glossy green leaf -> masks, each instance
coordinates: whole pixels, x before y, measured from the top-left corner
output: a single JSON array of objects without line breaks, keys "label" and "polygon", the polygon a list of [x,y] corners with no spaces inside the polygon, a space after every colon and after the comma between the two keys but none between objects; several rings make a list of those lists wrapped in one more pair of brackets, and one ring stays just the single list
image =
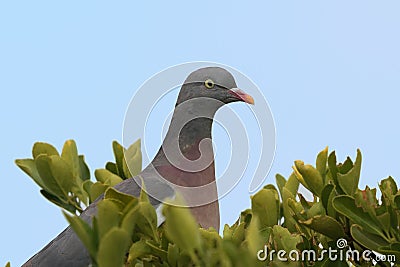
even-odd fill
[{"label": "glossy green leaf", "polygon": [[79,159],[80,177],[82,181],[85,181],[90,179],[90,171],[88,166],[87,165],[85,161],[85,157],[83,155],[79,155],[78,159]]},{"label": "glossy green leaf", "polygon": [[251,198],[251,205],[254,216],[255,214],[259,219],[259,221],[261,228],[270,227],[277,224],[280,217],[279,214],[279,198],[278,194],[275,190],[269,189],[262,189],[255,194]]},{"label": "glossy green leaf", "polygon": [[114,174],[106,169],[99,169],[95,170],[95,175],[96,179],[104,184],[111,186],[114,186],[118,184],[123,181],[120,177]]},{"label": "glossy green leaf", "polygon": [[283,187],[285,186],[287,182],[285,178],[281,175],[280,174],[276,174],[275,176],[276,180],[276,183],[279,190],[280,194],[282,194]]},{"label": "glossy green leaf", "polygon": [[136,223],[139,228],[141,232],[149,236],[158,241],[158,236],[156,232],[157,226],[157,215],[155,210],[149,202],[147,202],[139,201],[138,206],[138,212],[141,216],[141,220],[137,220]]},{"label": "glossy green leaf", "polygon": [[355,203],[355,198],[348,196],[338,196],[333,199],[333,206],[336,210],[338,212],[346,216],[356,224],[360,225],[364,229],[369,232],[381,236],[383,235],[381,228],[371,217],[368,213],[364,212],[361,207],[357,207]]},{"label": "glossy green leaf", "polygon": [[64,212],[63,213],[64,215],[67,220],[74,231],[85,246],[89,253],[92,259],[95,259],[97,254],[97,245],[98,245],[96,241],[97,239],[90,226],[84,221],[79,217],[75,216],[71,216]]},{"label": "glossy green leaf", "polygon": [[241,244],[245,239],[245,223],[240,223],[237,228],[235,228],[233,232],[232,239],[236,244]]},{"label": "glossy green leaf", "polygon": [[306,211],[307,217],[308,219],[319,215],[325,215],[326,213],[326,212],[323,206],[322,202],[315,202],[307,212]]},{"label": "glossy green leaf", "polygon": [[343,225],[333,218],[329,216],[323,215],[318,215],[305,221],[303,221],[299,222],[307,226],[312,229],[330,238],[335,240],[340,238],[344,238],[346,236]]},{"label": "glossy green leaf", "polygon": [[295,174],[298,180],[308,189],[314,194],[320,197],[323,189],[324,184],[323,183],[323,179],[321,175],[318,171],[317,169],[310,165],[305,165],[304,162],[297,160],[293,168],[295,172]]},{"label": "glossy green leaf", "polygon": [[386,255],[387,257],[386,261],[391,261],[392,263],[396,263],[397,265],[400,264],[400,242],[394,242],[390,244],[391,245],[381,247],[378,249],[378,253],[379,252]]},{"label": "glossy green leaf", "polygon": [[[195,255],[195,251],[199,251],[201,248],[201,241],[197,223],[191,214],[188,208],[176,206],[173,206],[174,202],[181,206],[182,201],[178,196],[177,200],[174,200],[171,205],[164,205],[163,212],[166,219],[165,224],[166,233],[169,239],[173,241],[180,248],[188,252],[192,257]],[[176,227],[178,225],[181,227]]]},{"label": "glossy green leaf", "polygon": [[50,193],[64,200],[68,200],[68,193],[74,183],[74,178],[73,180],[72,174],[67,164],[58,156],[47,156],[42,154],[37,157],[35,161],[37,169],[39,174],[42,178],[44,184]]},{"label": "glossy green leaf", "polygon": [[151,253],[151,249],[148,244],[147,244],[145,239],[142,239],[132,244],[129,250],[128,263],[130,263],[139,258],[149,254]]},{"label": "glossy green leaf", "polygon": [[299,181],[296,177],[295,173],[293,172],[292,172],[288,179],[288,180],[285,186],[286,189],[294,195],[292,196],[296,196],[299,186]]},{"label": "glossy green leaf", "polygon": [[99,202],[97,205],[97,216],[96,214],[98,225],[98,235],[99,239],[103,236],[111,229],[119,226],[119,223],[121,219],[121,213],[119,207],[112,201],[108,199],[104,199],[104,200]]},{"label": "glossy green leaf", "polygon": [[394,199],[394,203],[396,204],[398,210],[400,211],[400,194],[397,194]]},{"label": "glossy green leaf", "polygon": [[94,183],[91,180],[87,180],[83,182],[82,185],[83,188],[87,194],[89,194],[90,197],[90,192],[91,188]]},{"label": "glossy green leaf", "polygon": [[125,152],[124,157],[125,159],[123,163],[123,170],[126,178],[137,176],[141,171],[142,169],[142,158],[141,147],[141,143],[140,139],[139,139],[128,148]]},{"label": "glossy green leaf", "polygon": [[293,235],[285,228],[281,226],[277,225],[274,225],[272,229],[272,233],[274,237],[275,243],[275,249],[278,250],[282,249],[288,252],[292,250],[297,250],[297,244],[301,241],[301,237],[298,235]]},{"label": "glossy green leaf", "polygon": [[109,186],[104,184],[100,182],[95,182],[95,183],[91,185],[90,190],[90,196],[91,202],[93,202],[109,188]]},{"label": "glossy green leaf", "polygon": [[97,262],[99,267],[120,267],[124,266],[125,260],[125,256],[129,248],[130,242],[130,236],[125,230],[121,229],[115,227],[108,231],[102,238],[99,245],[97,257]]},{"label": "glossy green leaf", "polygon": [[285,187],[283,188],[282,197],[282,201],[284,220],[284,225],[292,232],[296,231],[296,226],[297,222],[296,221],[293,217],[291,213],[292,208],[290,207],[289,206],[289,200],[291,200],[295,199],[295,196]]},{"label": "glossy green leaf", "polygon": [[168,249],[167,260],[169,265],[175,267],[173,266],[178,266],[179,254],[179,247],[174,244],[169,244]]},{"label": "glossy green leaf", "polygon": [[115,188],[110,187],[106,190],[105,195],[105,197],[103,198],[113,200],[120,202],[123,206],[122,208],[125,208],[129,203],[135,199],[135,197],[131,195],[123,193],[115,189]]},{"label": "glossy green leaf", "polygon": [[359,225],[357,224],[353,224],[350,229],[350,232],[352,236],[358,243],[367,248],[371,250],[378,251],[380,247],[384,246],[388,246],[390,243],[378,235],[373,234],[366,231]]},{"label": "glossy green leaf", "polygon": [[123,146],[118,143],[117,141],[113,141],[112,145],[115,158],[116,162],[117,172],[118,170],[118,175],[123,179],[129,178],[124,175],[123,166],[125,161],[124,154],[125,150]]},{"label": "glossy green leaf", "polygon": [[259,232],[260,226],[259,221],[257,216],[253,216],[249,226],[246,231],[246,235],[245,242],[250,252],[254,255],[256,255],[257,251],[263,248],[264,244],[265,244],[262,239]]},{"label": "glossy green leaf", "polygon": [[41,142],[36,142],[33,147],[32,151],[32,155],[35,160],[39,155],[45,155],[50,156],[55,155],[59,156],[59,154],[56,148],[53,146],[47,143]]},{"label": "glossy green leaf", "polygon": [[[328,215],[330,215],[328,211],[327,209],[328,209],[329,202],[329,198],[331,194],[334,189],[335,186],[332,184],[328,184],[326,185],[325,185],[322,191],[321,196],[321,201],[323,205],[323,206],[328,213]],[[331,215],[333,218],[334,216]]]},{"label": "glossy green leaf", "polygon": [[357,189],[358,189],[358,185],[360,177],[361,167],[362,156],[360,151],[359,148],[357,151],[357,155],[355,163],[349,171],[345,173],[338,173],[337,176],[338,183],[343,191],[348,195],[353,196]]},{"label": "glossy green leaf", "polygon": [[325,178],[327,169],[328,149],[328,147],[327,147],[319,153],[316,160],[316,168],[322,177],[324,182],[325,182]]},{"label": "glossy green leaf", "polygon": [[[77,209],[77,206],[71,204],[66,201],[64,201],[60,199],[56,196],[42,189],[40,192],[46,199],[58,206],[72,213],[75,213]],[[80,212],[82,211],[80,210],[79,210]]]},{"label": "glossy green leaf", "polygon": [[376,210],[378,207],[378,202],[376,198],[376,189],[371,189],[367,186],[365,190],[357,190],[354,195],[355,201],[356,201],[356,205],[362,207],[364,211],[368,212],[371,216],[373,219],[376,215]]},{"label": "glossy green leaf", "polygon": [[134,230],[137,223],[137,220],[140,219],[140,214],[138,205],[138,201],[139,200],[135,199],[127,205],[123,212],[123,216],[121,220],[120,227],[129,233],[132,234]]},{"label": "glossy green leaf", "polygon": [[42,188],[46,189],[46,187],[42,179],[37,170],[35,160],[31,159],[17,159],[15,162],[18,167],[22,170],[29,176]]},{"label": "glossy green leaf", "polygon": [[105,168],[111,172],[116,175],[118,175],[117,165],[115,163],[111,162],[107,162]]},{"label": "glossy green leaf", "polygon": [[72,174],[75,179],[79,178],[80,180],[80,165],[77,147],[75,141],[73,140],[69,140],[64,143],[64,144],[62,152],[61,157],[69,166]]}]

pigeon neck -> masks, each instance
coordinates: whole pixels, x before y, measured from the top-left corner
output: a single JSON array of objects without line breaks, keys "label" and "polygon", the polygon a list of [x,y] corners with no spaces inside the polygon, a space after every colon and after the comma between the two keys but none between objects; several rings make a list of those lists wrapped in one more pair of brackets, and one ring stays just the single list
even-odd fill
[{"label": "pigeon neck", "polygon": [[[212,145],[211,141],[212,137],[211,130],[212,132],[212,124],[213,120],[208,118],[195,118],[183,125],[177,121],[171,121],[171,125],[169,129],[163,142],[163,147],[167,147],[169,145],[175,143],[177,147],[179,144],[179,149],[184,156],[190,160],[196,160],[200,155],[199,146],[201,142],[205,145],[204,149],[212,150]],[[176,142],[178,139],[178,145]]]},{"label": "pigeon neck", "polygon": [[201,107],[197,105],[189,107],[187,106],[177,105],[174,111],[169,128],[163,142],[162,146],[155,159],[154,163],[158,162],[162,164],[168,163],[164,151],[168,147],[172,149],[169,151],[177,151],[179,145],[179,149],[183,156],[189,160],[195,160],[201,156],[199,146],[206,151],[213,157],[212,141],[211,143],[212,134],[211,136],[213,119],[217,109],[206,105]]}]

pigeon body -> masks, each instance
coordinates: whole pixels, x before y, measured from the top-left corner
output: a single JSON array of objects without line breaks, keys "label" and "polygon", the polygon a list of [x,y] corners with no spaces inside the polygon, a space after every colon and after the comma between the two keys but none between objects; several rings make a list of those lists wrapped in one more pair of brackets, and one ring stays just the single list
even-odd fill
[{"label": "pigeon body", "polygon": [[[213,117],[220,107],[231,102],[240,101],[254,104],[252,97],[237,89],[233,76],[223,68],[215,67],[209,67],[196,70],[189,75],[181,87],[169,128],[162,145],[152,162],[137,176],[126,180],[115,186],[118,191],[138,197],[140,195],[142,178],[152,205],[156,208],[160,208],[162,201],[167,198],[173,198],[177,191],[183,196],[197,222],[204,228],[214,227],[218,232],[220,222],[217,189],[215,179],[214,157],[211,136]],[[41,266],[72,267],[88,266],[91,262],[88,252],[71,227],[68,227],[45,247],[22,266]],[[80,217],[87,222],[91,222],[97,211],[96,206],[101,197],[82,212]],[[159,218],[159,225],[163,218]]]}]

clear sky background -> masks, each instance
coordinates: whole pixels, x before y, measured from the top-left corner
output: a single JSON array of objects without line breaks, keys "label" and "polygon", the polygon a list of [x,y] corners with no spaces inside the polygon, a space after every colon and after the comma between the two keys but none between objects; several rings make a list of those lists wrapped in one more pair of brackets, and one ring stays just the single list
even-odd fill
[{"label": "clear sky background", "polygon": [[[380,179],[393,175],[398,182],[400,175],[399,139],[400,55],[400,2],[396,1],[262,1],[240,4],[230,1],[173,2],[169,1],[148,1],[138,4],[133,1],[0,1],[0,121],[1,127],[0,150],[1,214],[0,241],[0,267],[10,260],[13,266],[19,266],[67,226],[59,208],[46,201],[40,194],[37,185],[14,165],[15,158],[30,157],[33,142],[46,141],[61,149],[64,141],[71,138],[77,141],[79,152],[85,155],[92,172],[112,159],[111,140],[122,140],[122,128],[125,111],[134,92],[147,78],[166,67],[188,61],[214,61],[229,65],[241,71],[252,79],[265,94],[275,118],[277,138],[276,157],[266,183],[273,183],[275,173],[290,174],[293,160],[300,159],[313,164],[317,153],[327,145],[336,150],[340,161],[347,155],[354,157],[357,148],[361,149],[364,155],[361,184],[375,186]],[[249,206],[247,185],[238,187],[221,201],[222,224],[234,222],[239,212]],[[171,110],[174,99],[169,103],[165,102],[166,109]]]}]

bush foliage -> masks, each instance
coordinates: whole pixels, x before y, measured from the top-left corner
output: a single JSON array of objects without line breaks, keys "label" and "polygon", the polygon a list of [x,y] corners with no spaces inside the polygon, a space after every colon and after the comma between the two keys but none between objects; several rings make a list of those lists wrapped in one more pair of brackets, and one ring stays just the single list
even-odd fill
[{"label": "bush foliage", "polygon": [[[31,159],[16,160],[16,164],[38,184],[44,197],[62,208],[67,219],[88,250],[94,266],[297,266],[387,266],[400,263],[400,192],[393,177],[384,178],[378,186],[381,197],[377,199],[377,189],[368,187],[363,190],[358,188],[360,176],[362,156],[359,150],[354,162],[349,157],[342,163],[338,163],[334,151],[328,154],[328,147],[319,153],[314,166],[295,160],[292,174],[287,178],[276,174],[276,186],[268,184],[251,197],[251,208],[243,211],[234,225],[225,225],[221,235],[213,229],[200,229],[188,209],[170,205],[163,206],[164,223],[158,227],[156,213],[144,191],[138,198],[117,191],[112,187],[121,181],[139,173],[141,168],[140,140],[125,150],[118,142],[113,142],[115,162],[108,162],[105,167],[94,172],[96,181],[90,181],[90,172],[83,156],[78,154],[75,142],[69,139],[64,145],[61,154],[50,144],[38,143],[34,145]],[[104,198],[98,205],[98,213],[91,226],[77,216],[88,205],[104,192]],[[332,261],[322,253],[330,248],[344,252],[353,251],[352,257]],[[314,198],[310,201],[302,195],[303,191],[310,191]],[[315,251],[315,257],[302,258],[305,251]],[[370,249],[369,260],[362,259],[361,254]],[[173,200],[182,204],[182,199]],[[358,260],[354,253],[361,255]],[[283,252],[279,257],[278,250]]]}]

